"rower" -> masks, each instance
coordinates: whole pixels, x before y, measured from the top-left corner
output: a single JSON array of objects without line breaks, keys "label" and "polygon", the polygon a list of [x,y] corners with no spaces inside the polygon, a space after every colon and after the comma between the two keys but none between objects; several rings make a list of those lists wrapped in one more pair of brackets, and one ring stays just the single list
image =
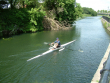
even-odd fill
[{"label": "rower", "polygon": [[56,48],[60,47],[61,44],[60,43],[59,38],[56,38],[56,41],[51,44],[54,44],[54,46],[52,47]]}]

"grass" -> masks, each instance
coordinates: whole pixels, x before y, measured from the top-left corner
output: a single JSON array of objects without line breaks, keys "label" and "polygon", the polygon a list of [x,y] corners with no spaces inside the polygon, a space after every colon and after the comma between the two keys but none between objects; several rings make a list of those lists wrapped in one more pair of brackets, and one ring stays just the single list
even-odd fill
[{"label": "grass", "polygon": [[108,25],[110,28],[110,23]]},{"label": "grass", "polygon": [[110,18],[110,16],[108,15],[102,15],[107,17]]},{"label": "grass", "polygon": [[108,22],[102,20],[102,25],[103,23],[104,28],[106,28],[110,27],[110,23],[106,23]]},{"label": "grass", "polygon": [[92,15],[88,14],[82,14],[82,17],[77,18],[76,20],[78,20],[82,19],[86,17],[90,17]]},{"label": "grass", "polygon": [[104,25],[105,28],[107,28],[107,22],[105,22]]},{"label": "grass", "polygon": [[[106,21],[102,20],[102,23],[105,29],[106,27],[106,30],[109,26],[110,28],[110,23]],[[110,16],[108,15],[103,15],[109,18],[110,20]],[[101,17],[101,19],[102,19],[102,18]]]},{"label": "grass", "polygon": [[95,81],[98,82],[99,82],[99,80]]},{"label": "grass", "polygon": [[91,16],[90,14],[82,14],[82,17],[86,17]]}]

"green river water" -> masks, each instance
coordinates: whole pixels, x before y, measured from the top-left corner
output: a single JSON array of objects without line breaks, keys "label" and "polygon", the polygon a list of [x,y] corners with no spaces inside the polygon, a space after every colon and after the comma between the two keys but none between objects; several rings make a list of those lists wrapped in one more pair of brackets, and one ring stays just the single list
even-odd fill
[{"label": "green river water", "polygon": [[[65,31],[46,31],[34,33],[30,33],[13,36],[14,37],[0,39],[0,83],[90,83],[93,77],[94,73],[95,73],[100,62],[105,53],[106,50],[109,44],[110,39],[110,35],[108,31],[104,29],[100,19],[100,17],[88,17],[81,20],[76,21],[76,25],[75,23],[73,29]],[[27,62],[27,60],[44,52],[48,50],[49,46],[45,44],[45,42],[50,43],[54,41],[57,37],[60,39],[61,43],[62,44],[66,43],[75,39],[77,40],[73,43],[69,45],[62,51],[55,51],[46,55],[40,57]]]}]

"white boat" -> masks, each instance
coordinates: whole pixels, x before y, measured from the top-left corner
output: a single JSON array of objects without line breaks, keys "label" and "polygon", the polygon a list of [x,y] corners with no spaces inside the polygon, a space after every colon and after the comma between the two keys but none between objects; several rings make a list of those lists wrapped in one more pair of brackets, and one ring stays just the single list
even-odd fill
[{"label": "white boat", "polygon": [[[27,60],[28,61],[29,61],[42,56],[52,52],[56,50],[57,50],[62,51],[65,47],[66,46],[74,42],[75,41],[77,40],[72,40],[74,41],[71,41],[67,43],[63,44],[59,47],[55,49],[52,48],[54,47],[50,47],[49,50],[41,54]],[[61,50],[59,50],[59,49],[60,49]]]}]

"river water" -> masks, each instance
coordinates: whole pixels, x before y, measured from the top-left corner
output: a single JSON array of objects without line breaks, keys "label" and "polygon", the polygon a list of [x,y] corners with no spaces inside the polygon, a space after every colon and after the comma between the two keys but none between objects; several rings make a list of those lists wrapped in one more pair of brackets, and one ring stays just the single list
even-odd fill
[{"label": "river water", "polygon": [[[0,83],[90,83],[93,77],[94,73],[95,73],[100,62],[105,53],[106,50],[109,44],[110,39],[110,35],[108,31],[103,28],[101,21],[99,16],[97,17],[87,17],[83,19],[76,21],[72,30],[62,31],[48,31],[33,33],[29,33],[20,35],[12,36],[14,37],[0,39]],[[50,43],[54,41],[57,37],[60,39],[61,43],[62,44],[66,43],[72,40],[76,39],[77,40],[73,43],[69,45],[62,51],[55,51],[46,55],[40,57],[27,62],[27,60],[44,52],[48,50],[49,46],[44,42]]]}]

